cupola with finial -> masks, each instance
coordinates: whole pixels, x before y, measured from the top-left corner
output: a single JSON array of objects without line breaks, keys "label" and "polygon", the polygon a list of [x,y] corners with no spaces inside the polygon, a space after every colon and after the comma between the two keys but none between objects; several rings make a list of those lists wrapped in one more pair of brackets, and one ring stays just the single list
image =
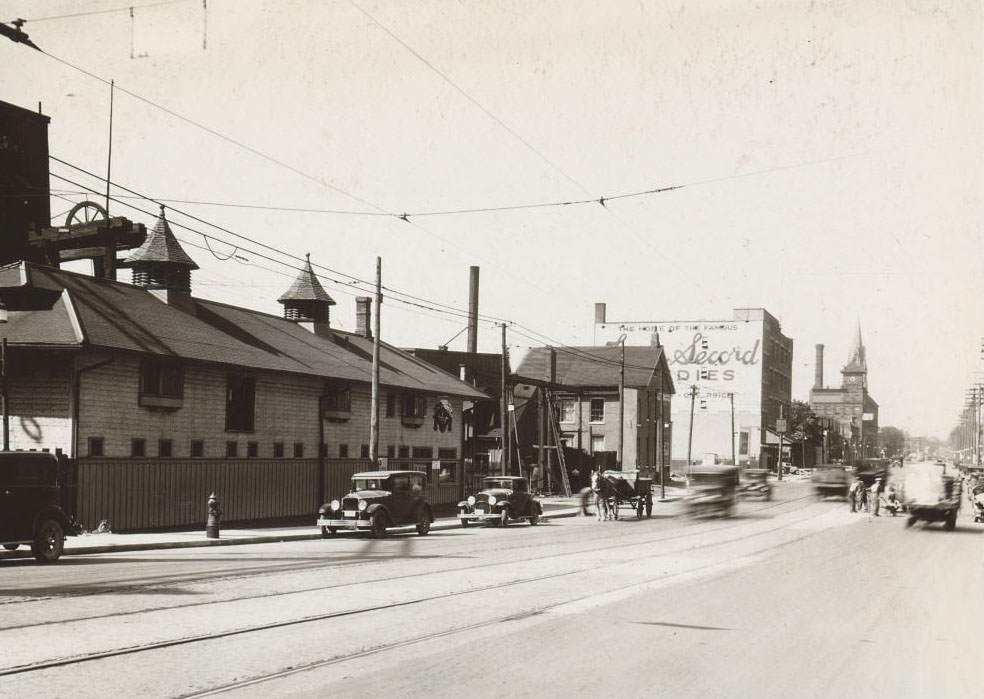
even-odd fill
[{"label": "cupola with finial", "polygon": [[336,303],[325,290],[314,273],[310,261],[310,255],[308,252],[304,266],[292,286],[278,300],[284,307],[284,318],[307,327],[317,335],[330,336],[330,307]]},{"label": "cupola with finial", "polygon": [[190,272],[199,268],[192,258],[188,256],[174,236],[166,219],[163,204],[160,215],[152,231],[148,233],[142,245],[126,258],[126,265],[132,268],[132,284],[146,289],[166,303],[190,312],[195,312],[190,290]]}]

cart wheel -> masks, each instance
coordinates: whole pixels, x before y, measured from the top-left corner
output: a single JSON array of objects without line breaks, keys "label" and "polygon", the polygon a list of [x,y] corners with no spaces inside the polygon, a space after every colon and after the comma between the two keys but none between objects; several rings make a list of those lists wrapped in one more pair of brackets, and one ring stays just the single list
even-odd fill
[{"label": "cart wheel", "polygon": [[637,519],[642,519],[644,515],[645,504],[643,500],[639,500],[638,504],[636,509]]},{"label": "cart wheel", "polygon": [[646,515],[647,518],[651,517],[653,508],[653,503],[651,495],[650,497],[647,497],[645,505]]}]

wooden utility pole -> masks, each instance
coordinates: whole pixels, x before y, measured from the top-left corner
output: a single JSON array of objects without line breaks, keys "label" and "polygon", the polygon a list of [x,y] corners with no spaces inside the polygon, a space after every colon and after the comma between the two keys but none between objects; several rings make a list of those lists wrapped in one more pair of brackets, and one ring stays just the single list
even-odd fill
[{"label": "wooden utility pole", "polygon": [[698,387],[697,385],[691,385],[691,391],[690,395],[691,399],[688,440],[687,461],[688,461],[687,466],[688,482],[691,474],[693,423],[694,421],[694,405]]},{"label": "wooden utility pole", "polygon": [[372,363],[372,377],[371,398],[369,458],[374,468],[378,466],[379,426],[379,400],[380,360],[380,321],[382,297],[381,290],[381,258],[377,256],[376,273],[376,285],[374,323]]},{"label": "wooden utility pole", "polygon": [[729,392],[731,416],[731,440],[732,464],[737,467],[738,463],[736,459],[735,438],[735,424],[734,417],[735,419],[734,406],[734,392],[730,393]]},{"label": "wooden utility pole", "polygon": [[509,448],[508,443],[509,439],[508,428],[507,401],[506,391],[507,381],[507,375],[506,352],[507,348],[506,339],[506,323],[501,323],[501,375],[500,388],[501,394],[500,407],[501,445],[500,468],[503,475],[508,475],[507,464],[509,457]]},{"label": "wooden utility pole", "polygon": [[664,381],[662,372],[660,372],[659,381],[658,404],[658,411],[657,450],[657,463],[660,475],[661,495],[661,499],[665,499],[666,495],[665,488],[665,483],[666,477],[663,452],[664,448],[663,444],[665,436],[664,431],[663,401]]},{"label": "wooden utility pole", "polygon": [[624,418],[625,388],[624,384],[625,364],[625,335],[620,336],[620,363],[619,386],[619,415],[618,440],[617,468],[623,471],[624,445]]}]

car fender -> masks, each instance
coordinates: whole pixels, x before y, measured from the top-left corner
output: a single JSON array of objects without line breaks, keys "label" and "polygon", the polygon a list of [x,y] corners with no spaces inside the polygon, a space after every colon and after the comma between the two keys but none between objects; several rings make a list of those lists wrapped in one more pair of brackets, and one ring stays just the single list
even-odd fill
[{"label": "car fender", "polygon": [[367,514],[371,517],[375,513],[380,510],[387,518],[391,523],[392,521],[391,514],[387,507],[381,503],[373,503],[368,506],[366,510]]},{"label": "car fender", "polygon": [[38,512],[35,516],[32,528],[32,536],[36,535],[43,521],[49,519],[53,519],[59,523],[63,530],[66,536],[78,534],[81,528],[73,522],[61,508],[49,505]]}]

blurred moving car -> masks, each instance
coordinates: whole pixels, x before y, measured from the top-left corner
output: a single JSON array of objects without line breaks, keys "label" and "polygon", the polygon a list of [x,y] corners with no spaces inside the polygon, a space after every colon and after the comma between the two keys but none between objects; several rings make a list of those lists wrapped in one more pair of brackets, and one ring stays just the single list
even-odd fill
[{"label": "blurred moving car", "polygon": [[691,469],[688,490],[683,500],[687,513],[693,515],[713,515],[728,517],[733,513],[737,497],[736,494],[739,481],[738,468],[734,466],[701,466]]},{"label": "blurred moving car", "polygon": [[911,527],[916,521],[935,522],[944,522],[944,529],[951,530],[955,528],[957,515],[961,502],[962,481],[954,475],[946,475],[939,464],[931,463],[921,463],[907,465],[903,489],[903,500],[909,515],[906,526]]},{"label": "blurred moving car", "polygon": [[844,466],[840,464],[821,464],[816,466],[811,479],[817,497],[821,500],[829,496],[841,497],[847,499],[849,494],[851,478]]},{"label": "blurred moving car", "polygon": [[332,536],[339,530],[367,530],[376,538],[386,537],[388,527],[416,525],[417,534],[424,535],[429,533],[433,518],[431,508],[425,497],[426,475],[423,471],[374,471],[357,473],[352,476],[352,486],[350,491],[340,499],[336,499],[319,507],[317,523],[324,538]]},{"label": "blurred moving car", "polygon": [[745,469],[742,474],[738,489],[738,494],[742,497],[760,497],[767,501],[771,500],[772,491],[772,487],[768,480],[769,471],[766,469]]},{"label": "blurred moving car", "polygon": [[538,524],[542,511],[541,502],[530,493],[527,478],[514,476],[494,476],[483,479],[483,489],[458,503],[458,516],[462,526],[466,527],[472,522],[489,521],[498,526],[506,527],[510,519],[527,519],[532,526]]}]

